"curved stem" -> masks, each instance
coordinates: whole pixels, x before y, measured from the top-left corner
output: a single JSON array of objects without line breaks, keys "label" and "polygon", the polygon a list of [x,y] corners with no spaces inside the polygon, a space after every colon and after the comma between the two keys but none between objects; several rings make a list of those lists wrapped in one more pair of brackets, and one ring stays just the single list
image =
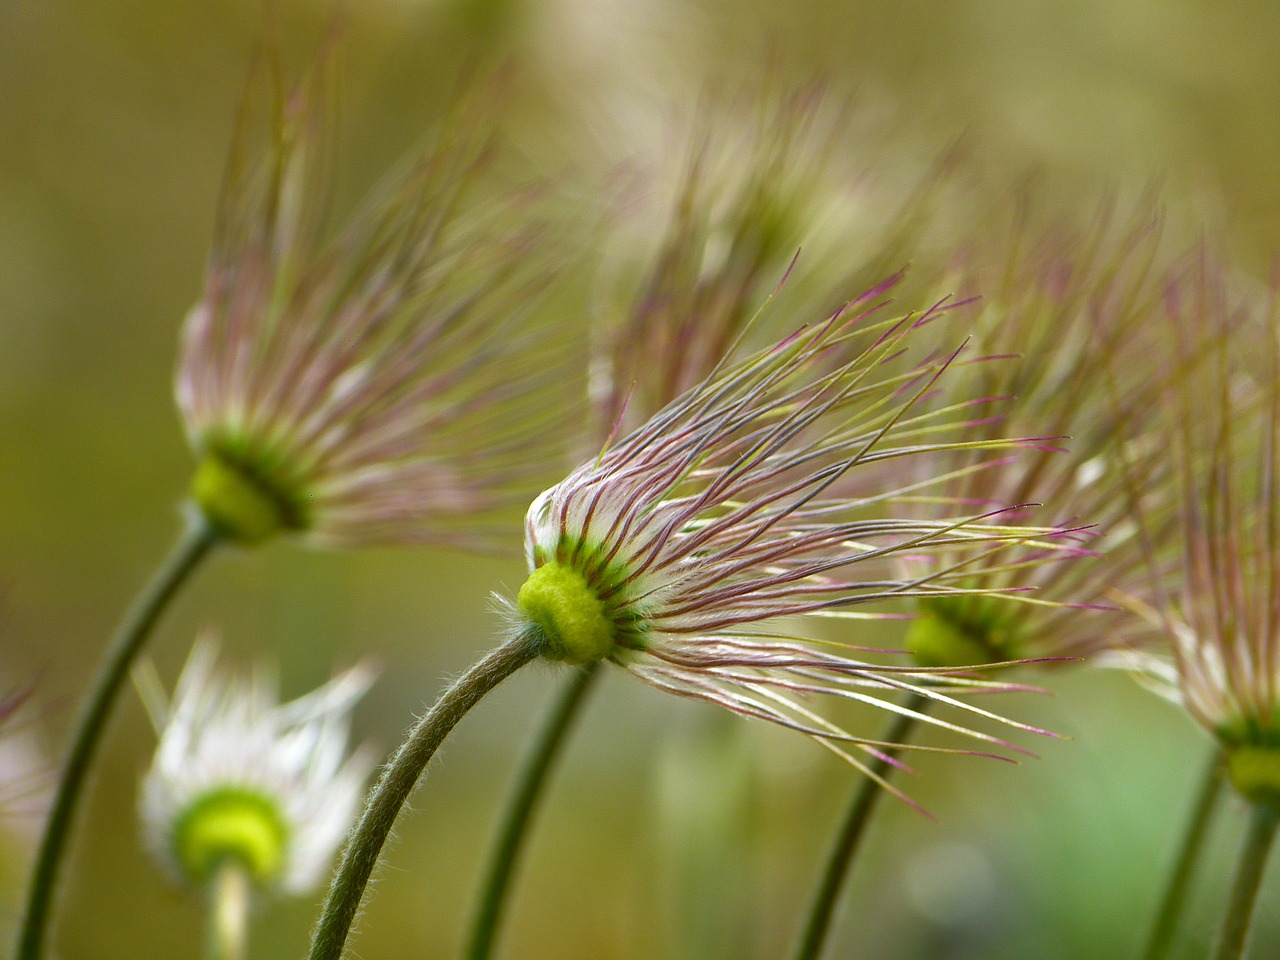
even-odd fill
[{"label": "curved stem", "polygon": [[535,637],[522,633],[486,655],[446,689],[426,715],[413,728],[382,771],[357,824],[346,843],[319,922],[313,934],[310,960],[341,960],[346,942],[361,903],[365,888],[399,812],[415,788],[428,762],[445,738],[468,711],[501,682],[540,655],[542,647]]},{"label": "curved stem", "polygon": [[48,930],[52,900],[78,802],[98,746],[104,734],[112,708],[130,668],[169,602],[217,541],[217,536],[201,518],[190,521],[180,540],[133,605],[113,637],[94,686],[76,726],[33,869],[24,921],[21,928],[15,960],[37,960],[41,956]]},{"label": "curved stem", "polygon": [[1145,952],[1143,960],[1163,960],[1168,955],[1178,923],[1184,911],[1190,887],[1213,816],[1225,791],[1225,780],[1222,774],[1222,763],[1219,752],[1215,749],[1206,770],[1178,858],[1171,875]]},{"label": "curved stem", "polygon": [[1215,960],[1236,960],[1243,956],[1255,906],[1269,852],[1280,824],[1280,806],[1265,802],[1254,802],[1227,909],[1220,930],[1218,942],[1214,955]]},{"label": "curved stem", "polygon": [[518,774],[514,788],[503,811],[488,862],[465,956],[471,960],[486,960],[491,956],[501,920],[506,897],[527,829],[551,767],[598,671],[599,663],[590,663],[574,671],[570,680],[561,690],[546,717]]},{"label": "curved stem", "polygon": [[[856,790],[838,834],[830,850],[824,872],[813,900],[799,944],[793,956],[797,960],[816,960],[823,949],[836,903],[873,813],[884,790],[871,777],[863,777]],[[916,717],[905,714],[895,714],[881,739],[889,743],[904,743],[917,722]],[[920,693],[913,693],[901,704],[905,709],[918,712],[927,709],[930,701]],[[867,767],[879,777],[890,776],[892,766],[886,758],[876,757]],[[894,758],[899,751],[887,748],[884,753]]]},{"label": "curved stem", "polygon": [[210,920],[208,955],[211,960],[244,960],[246,953],[245,945],[250,897],[250,879],[242,864],[229,860],[221,864],[214,875],[211,889]]}]

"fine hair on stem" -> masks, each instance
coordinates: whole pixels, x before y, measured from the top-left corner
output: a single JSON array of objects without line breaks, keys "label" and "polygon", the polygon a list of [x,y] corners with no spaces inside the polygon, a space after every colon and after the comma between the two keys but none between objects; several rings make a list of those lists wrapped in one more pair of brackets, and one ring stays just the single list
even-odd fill
[{"label": "fine hair on stem", "polygon": [[363,901],[364,892],[395,821],[437,749],[466,713],[504,680],[544,652],[538,635],[523,630],[486,654],[445,690],[425,716],[416,723],[388,762],[370,794],[363,811],[344,848],[319,921],[313,933],[310,960],[341,960],[348,938]]}]

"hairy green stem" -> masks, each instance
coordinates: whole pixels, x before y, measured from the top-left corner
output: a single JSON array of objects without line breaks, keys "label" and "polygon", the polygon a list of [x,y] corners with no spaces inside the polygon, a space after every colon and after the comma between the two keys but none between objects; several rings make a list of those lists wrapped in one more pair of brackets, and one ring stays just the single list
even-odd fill
[{"label": "hairy green stem", "polygon": [[1280,824],[1280,806],[1270,802],[1255,802],[1252,806],[1249,822],[1226,912],[1223,919],[1214,956],[1215,960],[1239,960],[1244,954],[1256,902],[1269,853]]},{"label": "hairy green stem", "polygon": [[599,663],[589,663],[574,671],[570,680],[559,692],[523,763],[501,816],[485,874],[465,956],[470,960],[486,960],[492,955],[507,895],[527,830],[549,773],[598,670]]},{"label": "hairy green stem", "polygon": [[208,954],[210,960],[244,960],[246,953],[247,924],[251,893],[249,876],[241,863],[230,859],[223,862],[214,873],[211,887],[210,920]]},{"label": "hairy green stem", "polygon": [[[840,892],[854,861],[873,813],[884,790],[871,777],[863,777],[856,789],[842,824],[828,855],[825,869],[811,904],[799,944],[793,956],[797,960],[816,960],[821,954]],[[898,713],[893,716],[881,740],[888,743],[904,743],[918,721],[916,717],[903,713]],[[902,705],[905,710],[918,712],[928,708],[929,700],[920,693],[912,693]],[[890,776],[892,765],[885,757],[875,757],[867,767],[879,777]],[[899,750],[885,749],[887,757],[896,757]]]},{"label": "hairy green stem", "polygon": [[112,639],[95,684],[78,720],[34,865],[25,914],[14,960],[38,960],[43,952],[50,922],[51,906],[77,806],[116,699],[132,665],[169,602],[219,538],[201,518],[191,519],[179,542],[130,609]]},{"label": "hairy green stem", "polygon": [[1178,922],[1183,914],[1194,874],[1215,812],[1226,791],[1220,752],[1215,748],[1204,775],[1178,858],[1171,875],[1145,952],[1143,960],[1164,960],[1172,945]]},{"label": "hairy green stem", "polygon": [[384,768],[347,843],[312,940],[310,960],[340,960],[366,888],[381,851],[401,809],[414,790],[426,766],[444,739],[471,708],[504,680],[540,655],[544,647],[536,637],[524,632],[491,651],[448,687],[427,714],[416,724]]}]

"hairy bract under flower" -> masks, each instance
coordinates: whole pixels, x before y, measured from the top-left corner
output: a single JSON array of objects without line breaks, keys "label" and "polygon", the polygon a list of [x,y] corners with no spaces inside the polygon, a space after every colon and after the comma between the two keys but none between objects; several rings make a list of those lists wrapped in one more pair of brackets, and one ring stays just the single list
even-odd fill
[{"label": "hairy bract under flower", "polygon": [[[862,767],[855,751],[878,755],[883,744],[845,732],[805,704],[810,694],[824,694],[901,711],[893,699],[910,688],[978,716],[999,719],[950,693],[1008,687],[963,670],[889,666],[855,656],[859,648],[800,639],[792,633],[798,617],[859,616],[848,608],[874,601],[962,594],[963,559],[913,580],[885,577],[886,559],[902,554],[975,553],[1012,541],[1034,541],[1051,550],[1055,531],[1000,523],[999,513],[904,520],[891,509],[897,493],[871,465],[936,455],[959,446],[1016,446],[1019,441],[973,440],[943,434],[948,408],[931,408],[926,401],[955,355],[907,356],[937,311],[888,321],[874,316],[887,283],[825,322],[804,329],[735,366],[723,366],[636,430],[542,494],[528,510],[525,542],[530,574],[513,604],[516,627],[540,641],[547,657],[578,663],[609,659],[659,688],[800,730]],[[1008,747],[994,736],[921,714],[923,719]],[[875,475],[875,483],[853,494],[848,482],[859,472]]]},{"label": "hairy bract under flower", "polygon": [[558,361],[550,327],[534,321],[533,306],[546,283],[555,245],[531,213],[532,189],[486,198],[479,178],[494,147],[483,103],[460,108],[413,163],[333,238],[324,238],[321,219],[329,198],[322,169],[330,151],[323,62],[310,81],[291,93],[282,92],[271,65],[260,69],[245,104],[226,176],[203,296],[186,319],[177,378],[177,399],[200,462],[191,494],[216,530],[246,544],[288,530],[329,546],[392,541],[477,544],[491,511],[523,503],[559,450]]},{"label": "hairy bract under flower", "polygon": [[348,755],[349,712],[373,681],[372,671],[363,665],[352,668],[309,694],[281,705],[272,679],[260,672],[247,679],[222,677],[215,669],[216,644],[206,637],[195,644],[169,706],[160,705],[160,739],[153,762],[142,783],[140,809],[145,843],[159,862],[178,878],[194,884],[205,884],[224,861],[233,862],[261,885],[299,894],[314,890],[326,875],[331,858],[354,820],[374,758],[366,749]]}]

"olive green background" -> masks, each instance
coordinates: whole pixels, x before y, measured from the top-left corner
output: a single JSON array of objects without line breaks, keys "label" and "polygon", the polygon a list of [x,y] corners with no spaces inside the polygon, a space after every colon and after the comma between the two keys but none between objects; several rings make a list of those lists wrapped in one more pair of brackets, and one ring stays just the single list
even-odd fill
[{"label": "olive green background", "polygon": [[[339,207],[349,203],[429,127],[464,69],[503,56],[518,65],[509,135],[531,171],[589,179],[655,135],[652,119],[689,106],[708,78],[825,73],[849,85],[926,157],[964,134],[983,177],[996,187],[1032,172],[1049,208],[1086,209],[1108,188],[1129,195],[1158,182],[1183,229],[1221,234],[1246,268],[1265,271],[1280,239],[1280,7],[1270,3],[1134,0],[679,3],[668,0],[494,0],[484,3],[359,0],[343,12]],[[0,4],[0,584],[0,682],[38,676],[41,706],[32,729],[55,755],[114,620],[175,535],[191,463],[171,397],[179,321],[197,295],[231,123],[263,19],[256,2],[4,0]],[[966,758],[922,757],[910,789],[942,822],[888,802],[839,921],[832,958],[1065,958],[1130,956],[1144,933],[1209,745],[1190,722],[1119,675],[1061,671],[1049,680],[1054,696],[1008,698],[1001,708],[1074,738],[1033,743],[1043,758],[1014,767]],[[785,956],[821,852],[854,775],[805,740],[665,697],[612,670],[592,700],[534,838],[506,939],[509,958],[774,958]],[[478,560],[408,548],[315,554],[288,543],[217,555],[165,621],[152,647],[161,674],[171,683],[199,627],[216,624],[236,659],[277,658],[289,694],[319,683],[333,668],[369,655],[386,669],[356,718],[358,736],[390,749],[414,713],[491,642],[498,624],[488,596],[520,585],[519,526],[513,519],[511,558]],[[362,924],[357,953],[366,960],[454,957],[492,813],[516,754],[558,678],[551,668],[533,668],[499,691],[458,730],[400,828]],[[116,714],[59,905],[58,955],[69,959],[189,957],[201,948],[201,904],[155,871],[138,846],[134,794],[155,739],[132,695]],[[1221,824],[1181,955],[1203,956],[1243,818],[1234,802]],[[254,916],[252,957],[302,956],[318,900],[265,902]],[[329,4],[277,0],[274,21],[293,64],[304,64],[332,16]],[[15,921],[31,815],[5,818],[0,930]],[[1263,896],[1256,957],[1280,945],[1280,876]],[[873,730],[879,717],[849,719]]]}]

